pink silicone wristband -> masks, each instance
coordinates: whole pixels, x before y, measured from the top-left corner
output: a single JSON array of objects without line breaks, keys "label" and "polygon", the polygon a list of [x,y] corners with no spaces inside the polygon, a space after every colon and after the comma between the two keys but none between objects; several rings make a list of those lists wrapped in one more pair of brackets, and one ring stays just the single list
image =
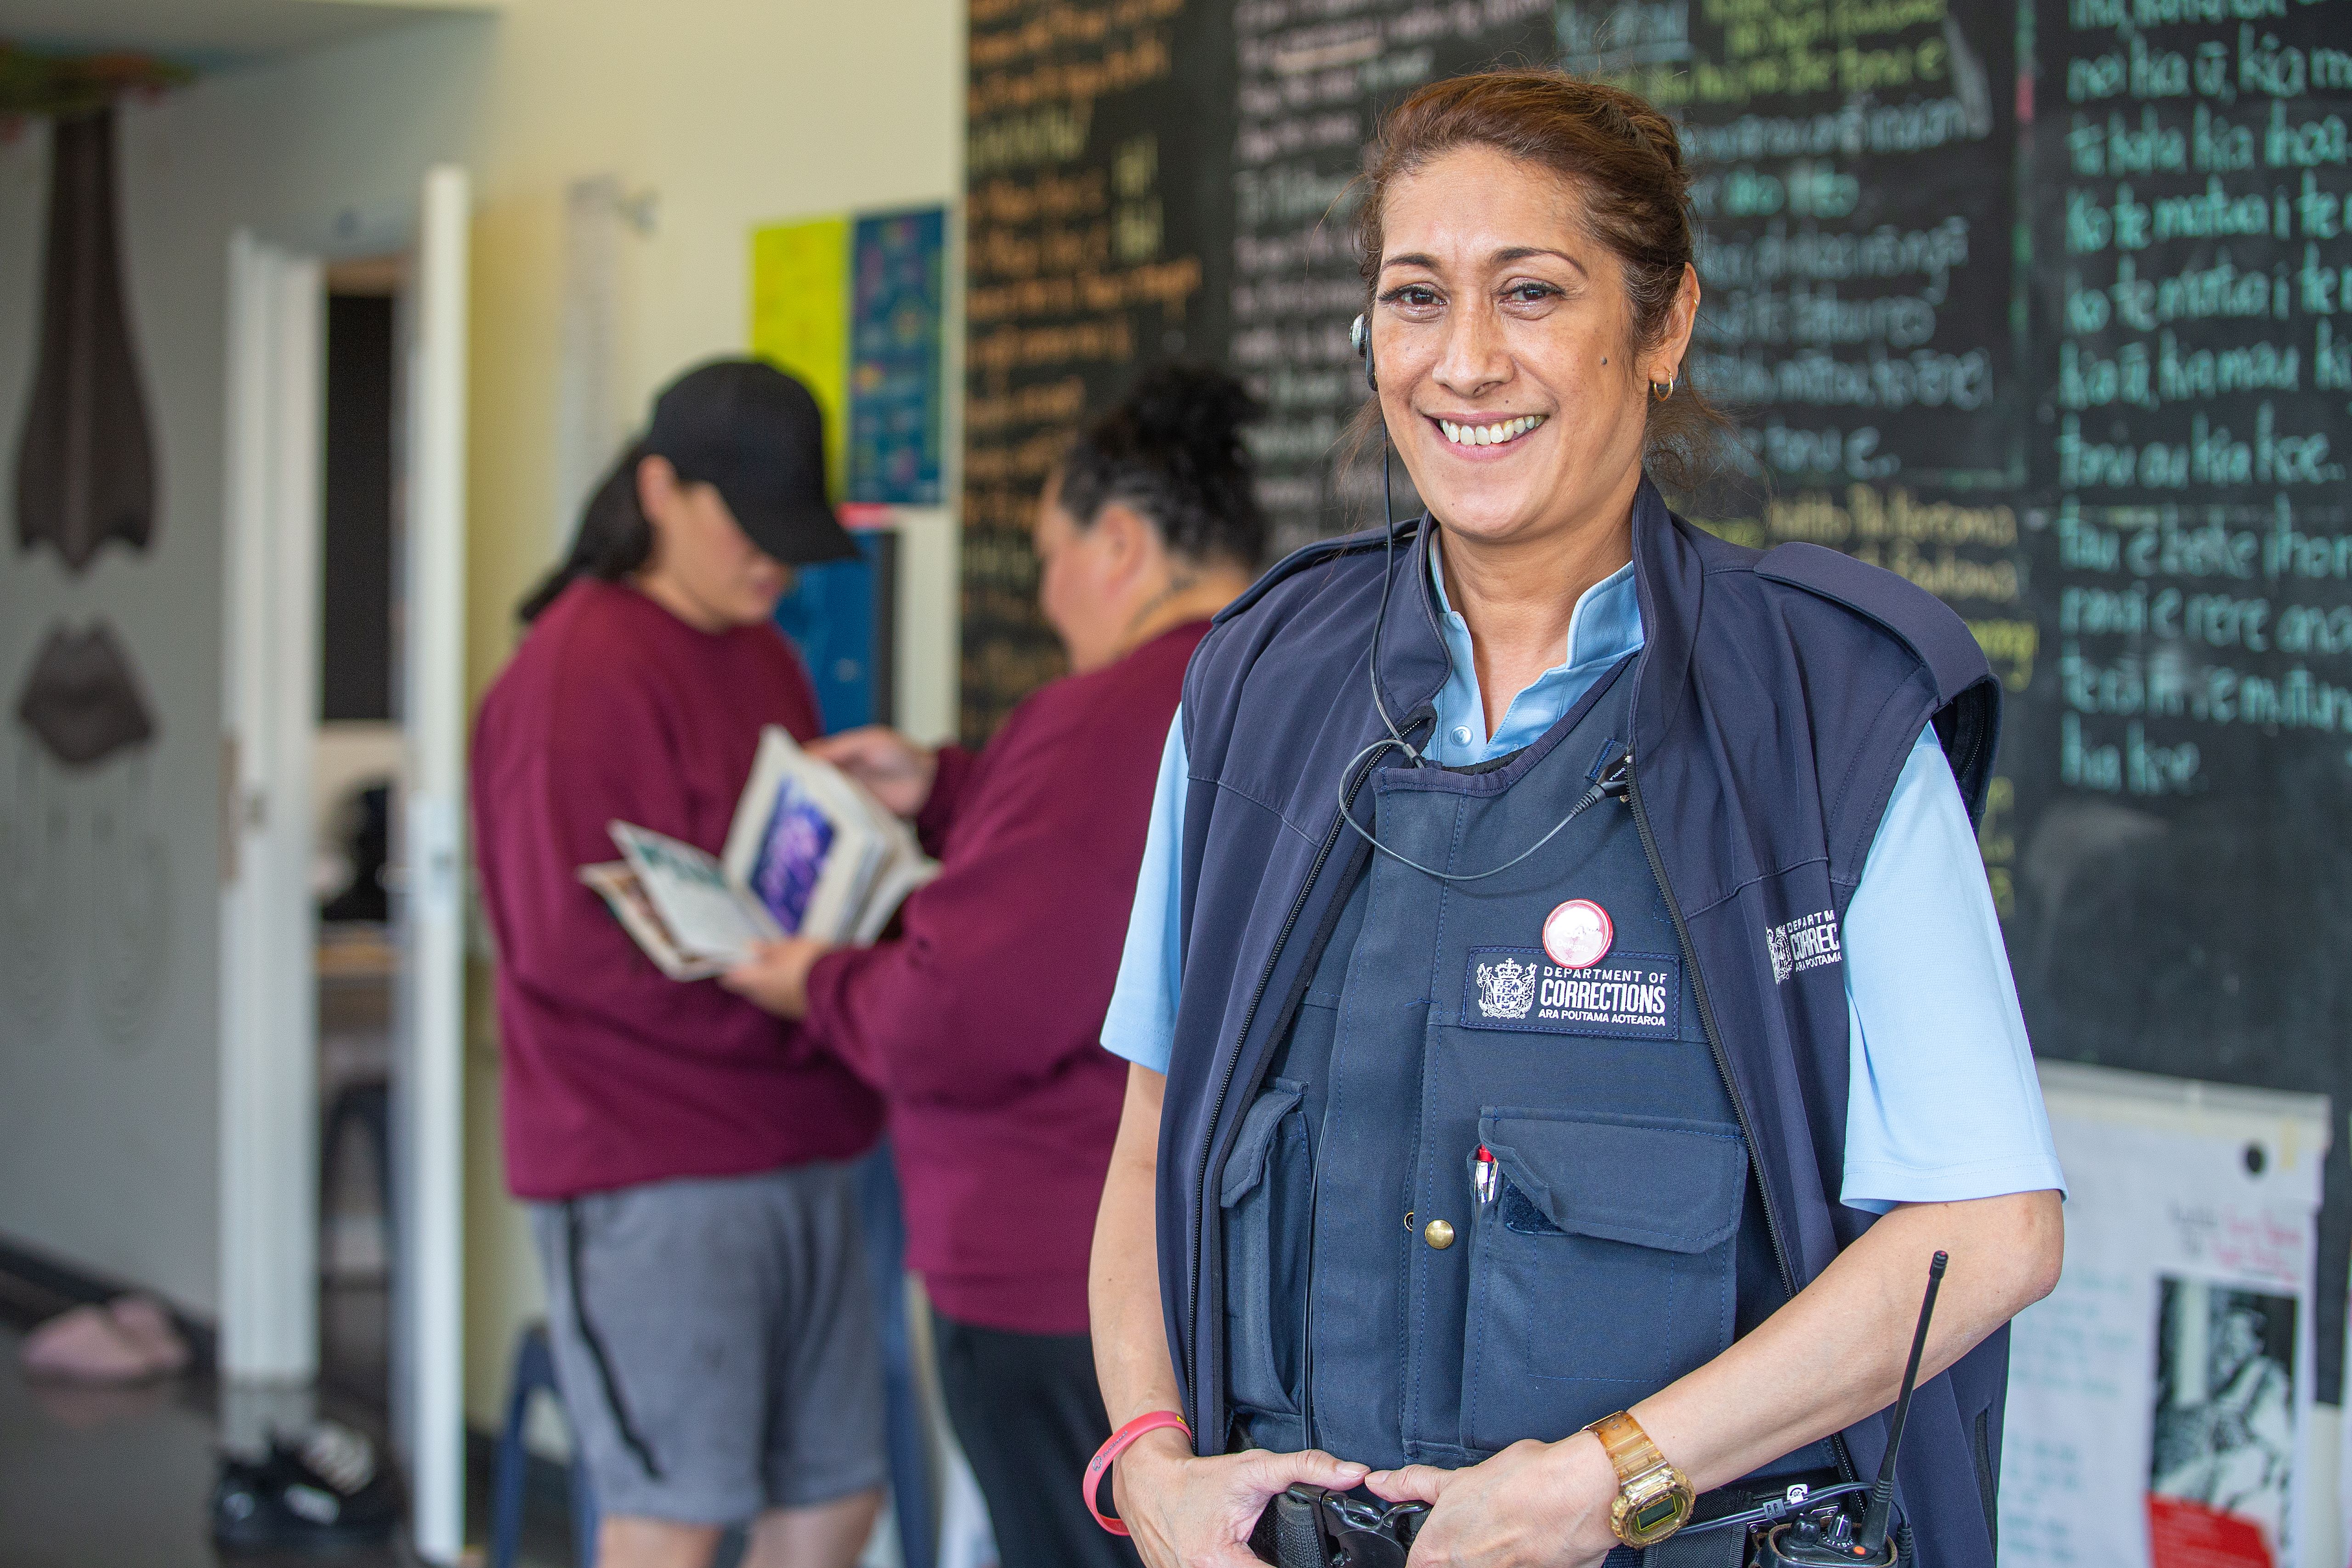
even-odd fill
[{"label": "pink silicone wristband", "polygon": [[1085,1505],[1106,1531],[1123,1537],[1131,1534],[1127,1526],[1116,1517],[1106,1515],[1098,1505],[1099,1488],[1118,1458],[1139,1438],[1152,1431],[1167,1428],[1181,1429],[1189,1441],[1192,1434],[1188,1424],[1175,1411],[1150,1412],[1127,1423],[1103,1444],[1087,1465],[1083,1482]]}]

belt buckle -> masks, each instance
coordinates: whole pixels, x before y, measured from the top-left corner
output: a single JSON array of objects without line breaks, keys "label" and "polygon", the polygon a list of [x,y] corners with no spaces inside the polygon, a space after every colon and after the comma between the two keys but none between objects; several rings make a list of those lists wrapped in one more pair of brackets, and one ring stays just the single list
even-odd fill
[{"label": "belt buckle", "polygon": [[1384,1505],[1307,1483],[1298,1483],[1276,1500],[1277,1561],[1281,1568],[1404,1568],[1411,1545],[1430,1506],[1417,1500]]}]

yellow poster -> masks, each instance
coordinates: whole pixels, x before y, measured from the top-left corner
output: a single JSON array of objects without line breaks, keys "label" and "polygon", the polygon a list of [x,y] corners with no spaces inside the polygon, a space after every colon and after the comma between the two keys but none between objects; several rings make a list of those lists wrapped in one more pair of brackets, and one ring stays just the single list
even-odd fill
[{"label": "yellow poster", "polygon": [[828,487],[837,500],[844,491],[847,442],[847,338],[850,312],[850,218],[845,214],[761,227],[752,234],[750,342],[752,353],[786,370],[810,386],[823,412],[825,423]]}]

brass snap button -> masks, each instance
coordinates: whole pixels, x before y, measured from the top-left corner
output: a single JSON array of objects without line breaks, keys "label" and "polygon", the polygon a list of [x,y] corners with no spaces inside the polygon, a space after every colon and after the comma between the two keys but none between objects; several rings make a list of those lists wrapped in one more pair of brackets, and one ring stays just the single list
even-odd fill
[{"label": "brass snap button", "polygon": [[1443,1219],[1435,1219],[1429,1222],[1423,1229],[1423,1236],[1428,1246],[1434,1249],[1442,1250],[1451,1247],[1454,1239],[1454,1228],[1450,1223]]}]

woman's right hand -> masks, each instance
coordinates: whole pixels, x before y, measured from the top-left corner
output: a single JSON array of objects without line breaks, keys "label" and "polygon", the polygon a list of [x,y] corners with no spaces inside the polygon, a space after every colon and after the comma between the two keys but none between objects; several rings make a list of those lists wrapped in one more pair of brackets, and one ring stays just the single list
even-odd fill
[{"label": "woman's right hand", "polygon": [[869,726],[812,741],[805,748],[813,755],[841,768],[875,795],[888,809],[904,819],[917,817],[929,798],[938,772],[937,752],[885,726]]},{"label": "woman's right hand", "polygon": [[1360,1484],[1368,1468],[1314,1449],[1284,1455],[1260,1450],[1203,1458],[1194,1456],[1185,1437],[1171,1428],[1148,1433],[1119,1457],[1112,1475],[1118,1510],[1148,1568],[1257,1568],[1248,1542],[1267,1502],[1294,1483],[1307,1482],[1345,1490]]}]

